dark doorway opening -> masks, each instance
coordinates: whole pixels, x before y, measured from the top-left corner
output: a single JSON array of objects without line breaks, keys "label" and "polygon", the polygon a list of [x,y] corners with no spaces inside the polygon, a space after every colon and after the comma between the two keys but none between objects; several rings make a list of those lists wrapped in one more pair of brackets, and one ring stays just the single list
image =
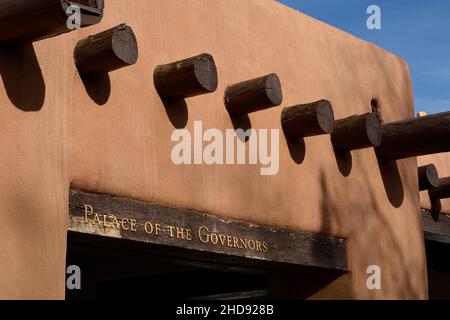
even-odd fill
[{"label": "dark doorway opening", "polygon": [[425,242],[428,268],[428,276],[429,296],[430,300],[450,300],[450,244],[448,243],[431,240],[426,240]]},{"label": "dark doorway opening", "polygon": [[[310,296],[340,276],[342,272],[322,271],[316,268],[300,268],[296,266],[281,266],[242,260],[209,253],[199,254],[173,247],[147,244],[129,240],[112,238],[69,231],[67,251],[67,266],[78,266],[81,271],[81,289],[66,290],[66,300],[144,299],[156,299],[249,300],[296,298],[303,299]],[[296,286],[295,297],[290,296],[285,284],[292,279],[302,279],[300,287]]]}]

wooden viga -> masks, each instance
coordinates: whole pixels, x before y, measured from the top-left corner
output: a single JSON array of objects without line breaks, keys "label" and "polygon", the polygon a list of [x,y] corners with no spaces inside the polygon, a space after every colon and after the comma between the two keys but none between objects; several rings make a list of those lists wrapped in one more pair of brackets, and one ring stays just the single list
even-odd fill
[{"label": "wooden viga", "polygon": [[326,134],[328,134],[332,132],[334,128],[334,113],[330,102],[326,100],[320,100],[315,102],[306,104],[298,105],[286,108],[283,109],[281,116],[282,127],[286,135],[295,138],[301,138]]},{"label": "wooden viga", "polygon": [[450,112],[438,114],[396,122],[386,124],[382,126],[382,142],[379,148],[377,148],[377,153],[382,160],[396,160],[413,157],[450,151]]},{"label": "wooden viga", "polygon": [[80,73],[91,74],[107,73],[115,70],[135,64],[138,58],[138,47],[136,38],[132,29],[124,23],[117,26],[97,34],[88,37],[79,41],[76,46],[74,52],[74,58],[77,69]]},{"label": "wooden viga", "polygon": [[167,64],[160,65],[155,68],[153,76],[155,88],[162,99],[169,101],[173,101],[196,96],[213,92],[217,89],[218,81],[217,69],[213,58],[210,54],[204,53],[199,55]]},{"label": "wooden viga", "polygon": [[450,177],[445,177],[447,178],[441,178],[439,181],[439,185],[438,187],[429,189],[428,192],[430,200],[431,206],[431,212],[433,215],[433,219],[438,220],[442,209],[442,205],[441,200],[450,198]]},{"label": "wooden viga", "polygon": [[224,98],[224,103],[229,114],[233,117],[238,117],[250,113],[278,106],[282,103],[283,98],[280,80],[276,74],[272,73],[261,77],[237,83],[226,88]]},{"label": "wooden viga", "polygon": [[381,143],[382,139],[381,134],[381,125],[375,113],[368,113],[363,115],[357,115],[336,121],[331,137],[332,143],[335,150],[347,152],[349,151],[374,147],[378,147]]},{"label": "wooden viga", "polygon": [[438,188],[440,184],[438,173],[436,168],[433,164],[429,164],[429,165],[422,166],[418,168],[419,185],[419,189],[420,191],[429,190],[434,188]]},{"label": "wooden viga", "polygon": [[437,200],[446,199],[450,198],[450,177],[445,177],[447,178],[441,178],[439,181],[439,186],[435,188],[430,189],[429,191],[430,199],[433,200]]},{"label": "wooden viga", "polygon": [[13,43],[31,42],[59,35],[76,29],[85,27],[99,23],[103,17],[104,1],[102,0],[0,0],[0,35],[0,45],[5,45]]}]

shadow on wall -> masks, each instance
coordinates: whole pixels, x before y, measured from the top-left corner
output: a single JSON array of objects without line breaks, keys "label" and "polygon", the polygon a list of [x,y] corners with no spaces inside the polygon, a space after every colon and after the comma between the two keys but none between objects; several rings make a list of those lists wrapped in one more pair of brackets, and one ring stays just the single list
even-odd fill
[{"label": "shadow on wall", "polygon": [[[243,114],[245,115],[235,117],[231,116],[230,116],[233,127],[236,132],[240,129],[244,131],[245,132],[250,129],[252,129],[252,126],[250,118],[247,114]],[[245,142],[249,141],[250,137],[251,136],[242,137],[241,135],[237,134],[238,138],[243,142]]]},{"label": "shadow on wall", "polygon": [[0,74],[2,78],[6,92],[11,102],[20,110],[27,112],[35,112],[40,111],[43,106],[45,98],[45,84],[42,73],[36,55],[33,45],[28,43],[6,48],[0,48]]},{"label": "shadow on wall", "polygon": [[403,184],[398,167],[397,162],[395,161],[382,161],[378,155],[377,155],[380,172],[386,193],[387,196],[392,205],[396,208],[400,208],[403,203],[404,199],[404,193]]},{"label": "shadow on wall", "polygon": [[353,161],[351,151],[342,151],[334,149],[334,154],[337,165],[340,172],[344,177],[348,177],[350,174],[352,169]]},{"label": "shadow on wall", "polygon": [[[405,251],[400,244],[402,235],[395,228],[395,224],[390,222],[380,206],[374,186],[370,183],[366,184],[367,192],[367,201],[353,204],[359,207],[360,214],[356,216],[348,216],[336,200],[350,191],[333,188],[327,178],[325,172],[321,172],[320,184],[322,197],[321,206],[321,232],[330,233],[339,230],[348,234],[348,250],[352,250],[349,257],[353,256],[357,253],[361,254],[374,251],[379,252],[370,259],[363,256],[357,257],[357,261],[366,265],[349,265],[350,269],[357,269],[359,273],[364,272],[369,265],[383,262],[386,266],[390,266],[390,270],[385,270],[383,274],[388,275],[395,285],[388,285],[386,276],[382,277],[382,289],[389,290],[384,293],[384,297],[394,297],[402,299],[421,299],[420,294],[417,293],[417,288],[420,288],[421,275],[410,268],[411,260],[405,255]],[[396,213],[395,210],[403,201],[403,187],[399,185],[400,174],[397,165],[390,163],[387,168],[380,168],[383,182],[386,188],[386,193],[392,206],[392,219]],[[356,288],[365,287],[367,278],[363,275],[355,278],[365,282],[358,284],[345,281],[340,285],[341,294],[350,298],[361,298],[361,296],[354,297],[352,291]],[[376,298],[380,292],[374,290],[368,292],[365,298]],[[401,213],[408,219],[412,219],[416,216],[414,212],[409,213]],[[377,239],[377,241],[367,241],[369,240]],[[351,273],[349,279],[354,276]]]},{"label": "shadow on wall", "polygon": [[90,74],[84,74],[80,73],[80,77],[82,81],[86,91],[91,99],[98,105],[102,106],[102,105],[106,104],[109,99],[111,92],[111,85],[110,78],[108,73]]},{"label": "shadow on wall", "polygon": [[185,99],[181,99],[173,101],[166,101],[160,97],[162,103],[164,107],[168,118],[171,123],[175,129],[183,129],[186,127],[188,120],[188,108]]},{"label": "shadow on wall", "polygon": [[297,164],[302,164],[305,158],[306,154],[306,148],[305,139],[300,137],[300,138],[289,137],[291,136],[284,134],[290,155],[293,161]]}]

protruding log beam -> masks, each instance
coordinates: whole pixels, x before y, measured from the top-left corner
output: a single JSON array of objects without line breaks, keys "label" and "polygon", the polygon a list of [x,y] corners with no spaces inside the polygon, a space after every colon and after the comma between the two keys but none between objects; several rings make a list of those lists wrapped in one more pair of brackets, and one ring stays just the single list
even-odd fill
[{"label": "protruding log beam", "polygon": [[73,30],[67,27],[68,18],[74,14],[68,8],[72,5],[77,5],[80,9],[80,27],[84,27],[99,23],[103,16],[104,0],[5,0],[0,0],[0,33],[0,45],[4,45],[12,43],[29,42],[40,40],[46,38],[56,36]]},{"label": "protruding log beam", "polygon": [[439,178],[438,173],[436,168],[433,164],[429,164],[429,165],[422,166],[418,168],[419,184],[419,190],[421,191],[428,190],[430,189],[439,187]]},{"label": "protruding log beam", "polygon": [[444,178],[440,179],[438,188],[434,188],[429,190],[430,199],[434,200],[445,199],[450,198],[450,177],[446,177],[448,178]]},{"label": "protruding log beam", "polygon": [[161,97],[166,100],[177,100],[213,92],[217,89],[218,83],[218,78],[216,66],[213,57],[209,54],[204,53],[197,56],[167,64],[157,66],[154,71],[154,82],[156,90]]},{"label": "protruding log beam", "polygon": [[443,113],[417,118],[410,120],[401,121],[388,124],[382,126],[382,130],[383,142],[377,151],[383,160],[396,160],[400,159],[450,151],[450,112]]},{"label": "protruding log beam", "polygon": [[334,126],[334,114],[333,109],[329,101],[325,100],[319,100],[319,101],[307,104],[299,105],[283,109],[281,117],[282,125],[284,131],[288,136],[297,137],[306,137],[332,133]]},{"label": "protruding log beam", "polygon": [[365,115],[354,116],[336,121],[334,129],[331,135],[334,148],[341,151],[348,151],[380,146],[382,140],[381,133],[381,126],[377,116],[373,113],[363,114]]},{"label": "protruding log beam", "polygon": [[282,102],[282,92],[280,80],[276,74],[271,74],[258,78],[238,83],[228,87],[225,91],[225,95],[224,100],[226,108],[231,116],[238,116],[270,108],[275,106],[279,106]]},{"label": "protruding log beam", "polygon": [[136,38],[131,28],[124,24],[122,24],[113,28],[79,41],[75,48],[74,57],[77,68],[81,73],[107,73],[136,63],[138,58],[138,48]]}]

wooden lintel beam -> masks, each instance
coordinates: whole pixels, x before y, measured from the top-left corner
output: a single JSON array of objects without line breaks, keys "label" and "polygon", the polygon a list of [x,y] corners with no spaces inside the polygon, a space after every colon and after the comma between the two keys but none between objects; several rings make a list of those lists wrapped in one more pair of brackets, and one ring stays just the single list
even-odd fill
[{"label": "wooden lintel beam", "polygon": [[[138,245],[159,246],[165,249],[169,248],[187,250],[195,254],[200,252],[223,257],[227,260],[243,260],[255,263],[263,262],[267,267],[274,264],[282,266],[299,268],[331,270],[342,272],[347,271],[346,244],[344,239],[328,235],[297,230],[287,230],[273,226],[266,226],[240,221],[228,219],[190,210],[170,208],[150,203],[103,194],[90,193],[72,189],[69,195],[69,231],[91,234],[105,238],[111,237],[118,239],[135,241]],[[99,216],[106,213],[114,215],[115,221],[109,216],[106,222]]]},{"label": "wooden lintel beam", "polygon": [[450,244],[450,217],[444,214],[440,214],[432,212],[428,210],[422,209],[422,214],[421,212],[422,217],[424,232],[425,239]]}]

